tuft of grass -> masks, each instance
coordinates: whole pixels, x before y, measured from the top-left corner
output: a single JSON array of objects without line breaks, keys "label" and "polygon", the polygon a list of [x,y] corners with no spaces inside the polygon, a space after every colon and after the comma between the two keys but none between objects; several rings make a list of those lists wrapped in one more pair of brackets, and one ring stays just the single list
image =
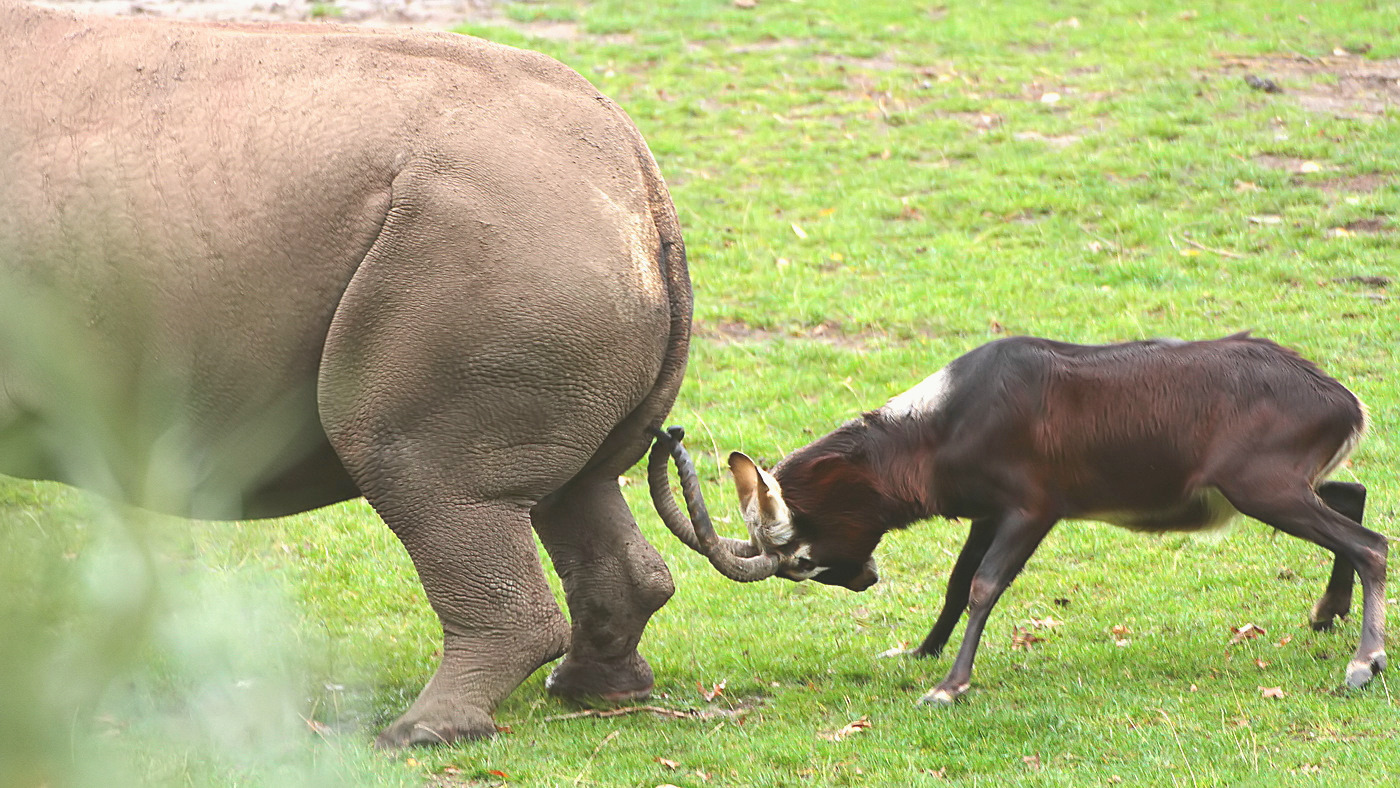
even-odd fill
[{"label": "tuft of grass", "polygon": [[[1343,475],[1369,485],[1369,527],[1397,535],[1397,485],[1395,242],[1400,152],[1393,95],[1352,75],[1395,66],[1400,25],[1373,3],[1175,4],[1139,0],[912,4],[902,0],[761,2],[746,10],[726,0],[604,1],[509,5],[502,26],[470,32],[544,51],[572,65],[630,112],[658,158],[683,221],[696,293],[696,335],[689,375],[671,421],[686,425],[720,527],[739,533],[721,458],[739,448],[767,463],[916,382],[960,353],[996,337],[1020,332],[1090,343],[1154,336],[1210,337],[1250,328],[1311,356],[1370,403],[1373,428]],[[739,587],[721,579],[659,527],[636,468],[625,490],[644,531],[670,564],[679,591],[653,619],[641,646],[657,673],[655,704],[703,715],[553,719],[566,712],[533,676],[497,712],[509,732],[490,742],[387,757],[367,751],[372,733],[404,708],[431,673],[439,633],[401,548],[360,501],[273,523],[162,524],[152,553],[197,575],[202,592],[172,591],[142,650],[121,661],[144,688],[131,695],[104,678],[87,697],[119,725],[70,739],[57,717],[30,717],[38,749],[157,775],[156,784],[227,784],[610,785],[1274,784],[1386,784],[1400,761],[1400,708],[1385,673],[1365,692],[1333,694],[1359,633],[1353,620],[1326,634],[1306,628],[1306,611],[1325,584],[1331,556],[1250,522],[1217,540],[1142,537],[1099,525],[1067,522],[1053,533],[992,614],[968,700],[946,711],[914,705],[950,660],[876,659],[876,653],[920,639],[931,624],[965,526],[935,521],[889,537],[879,551],[883,581],[863,594],[777,581]],[[105,555],[83,504],[55,486],[9,483],[0,492],[6,606],[56,633],[103,614],[69,555]],[[235,644],[237,671],[271,671],[285,692],[240,718],[260,720],[248,750],[208,736],[168,740],[169,720],[211,686],[164,633],[174,627],[193,639],[196,654]],[[1013,649],[1013,629],[1047,617],[1060,621],[1027,649]],[[570,40],[534,35],[536,20],[574,21],[581,33]],[[1285,92],[1264,94],[1244,82],[1246,73],[1279,80]],[[1230,646],[1233,626],[1262,626],[1265,636]],[[316,725],[279,727],[299,713]],[[836,736],[857,719],[870,726]]]}]

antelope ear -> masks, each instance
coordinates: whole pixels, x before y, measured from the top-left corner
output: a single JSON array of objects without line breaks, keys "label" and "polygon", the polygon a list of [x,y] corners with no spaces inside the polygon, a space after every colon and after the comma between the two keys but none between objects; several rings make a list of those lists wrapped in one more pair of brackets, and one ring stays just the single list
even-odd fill
[{"label": "antelope ear", "polygon": [[729,457],[728,464],[733,474],[743,516],[749,532],[764,544],[775,546],[786,544],[795,536],[792,528],[790,512],[782,497],[781,489],[775,477],[758,466],[751,458],[740,452],[733,452]]}]

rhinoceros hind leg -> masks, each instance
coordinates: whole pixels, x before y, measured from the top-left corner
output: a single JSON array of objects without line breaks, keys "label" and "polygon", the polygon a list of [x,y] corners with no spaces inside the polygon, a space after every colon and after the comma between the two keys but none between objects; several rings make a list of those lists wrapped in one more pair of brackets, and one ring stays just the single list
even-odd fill
[{"label": "rhinoceros hind leg", "polygon": [[571,648],[563,661],[556,667],[546,684],[549,693],[579,701],[623,702],[648,697],[653,683],[652,670],[636,649],[648,619],[675,592],[670,574],[656,550],[643,538],[620,491],[615,474],[605,470],[574,481],[533,509],[533,521],[563,583],[572,620]]},{"label": "rhinoceros hind leg", "polygon": [[409,709],[377,737],[378,746],[432,745],[493,736],[496,730],[491,715],[497,705],[534,671],[563,654],[568,647],[568,627],[544,578],[525,507],[508,503],[426,505],[429,495],[420,488],[407,509],[415,516],[407,520],[395,505],[376,504],[408,550],[444,631],[443,656],[437,671]]}]

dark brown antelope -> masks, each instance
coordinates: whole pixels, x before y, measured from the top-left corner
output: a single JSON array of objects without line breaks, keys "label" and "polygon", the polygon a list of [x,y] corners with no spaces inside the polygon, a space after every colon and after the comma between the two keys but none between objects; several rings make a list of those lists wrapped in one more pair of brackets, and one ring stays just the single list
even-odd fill
[{"label": "dark brown antelope", "polygon": [[968,689],[976,650],[990,610],[1055,523],[1062,519],[1092,519],[1146,532],[1212,529],[1240,512],[1333,552],[1331,581],[1310,614],[1313,628],[1325,629],[1350,610],[1354,573],[1359,573],[1364,597],[1360,645],[1346,672],[1346,685],[1359,688],[1382,670],[1387,539],[1361,526],[1366,488],[1359,484],[1324,481],[1356,445],[1366,426],[1365,408],[1356,396],[1301,356],[1268,340],[1241,334],[1214,341],[1159,340],[1086,347],[1034,338],[1005,338],[969,352],[909,391],[786,457],[769,475],[740,452],[729,457],[751,540],[687,539],[729,575],[745,581],[772,574],[862,590],[878,580],[871,554],[885,533],[934,516],[970,519],[970,533],[951,573],[943,609],[915,656],[938,656],[965,609],[969,614],[961,646],[948,674],[922,701],[949,705]]}]

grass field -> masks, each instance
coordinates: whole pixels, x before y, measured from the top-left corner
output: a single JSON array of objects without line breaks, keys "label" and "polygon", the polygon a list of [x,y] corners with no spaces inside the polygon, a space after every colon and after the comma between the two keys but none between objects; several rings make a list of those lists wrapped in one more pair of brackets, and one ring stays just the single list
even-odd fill
[{"label": "grass field", "polygon": [[[670,422],[686,426],[722,529],[741,532],[722,458],[738,448],[767,463],[910,386],[966,349],[1011,333],[1096,343],[1154,336],[1204,338],[1249,329],[1301,350],[1369,403],[1372,432],[1340,476],[1369,485],[1368,527],[1398,536],[1400,441],[1394,217],[1400,209],[1400,15],[1392,2],[958,2],[763,0],[746,9],[731,0],[514,2],[501,25],[463,31],[551,54],[580,71],[632,114],[666,174],[685,232],[698,306],[690,373]],[[673,569],[678,593],[653,619],[641,647],[657,674],[655,706],[692,714],[557,718],[577,711],[545,696],[542,670],[497,711],[506,732],[491,742],[384,756],[367,745],[432,674],[439,634],[403,550],[362,501],[276,522],[188,524],[161,519],[128,529],[63,487],[9,482],[0,488],[0,684],[0,752],[16,785],[853,786],[960,785],[1384,785],[1400,780],[1400,704],[1387,673],[1362,692],[1334,694],[1359,633],[1355,618],[1329,634],[1309,631],[1305,615],[1326,582],[1331,556],[1249,521],[1219,539],[1143,537],[1096,524],[1062,523],[992,613],[968,698],[950,710],[915,706],[950,662],[876,658],[880,652],[919,641],[931,624],[966,524],[933,521],[892,536],[879,548],[882,582],[865,593],[775,581],[740,587],[722,579],[660,527],[635,468],[626,489],[645,531]],[[154,615],[125,568],[131,558],[152,563],[169,608]],[[1250,622],[1265,634],[1232,644],[1232,630]],[[1283,92],[1253,89],[1245,76],[1273,80]],[[154,633],[123,652],[125,632]]]}]

